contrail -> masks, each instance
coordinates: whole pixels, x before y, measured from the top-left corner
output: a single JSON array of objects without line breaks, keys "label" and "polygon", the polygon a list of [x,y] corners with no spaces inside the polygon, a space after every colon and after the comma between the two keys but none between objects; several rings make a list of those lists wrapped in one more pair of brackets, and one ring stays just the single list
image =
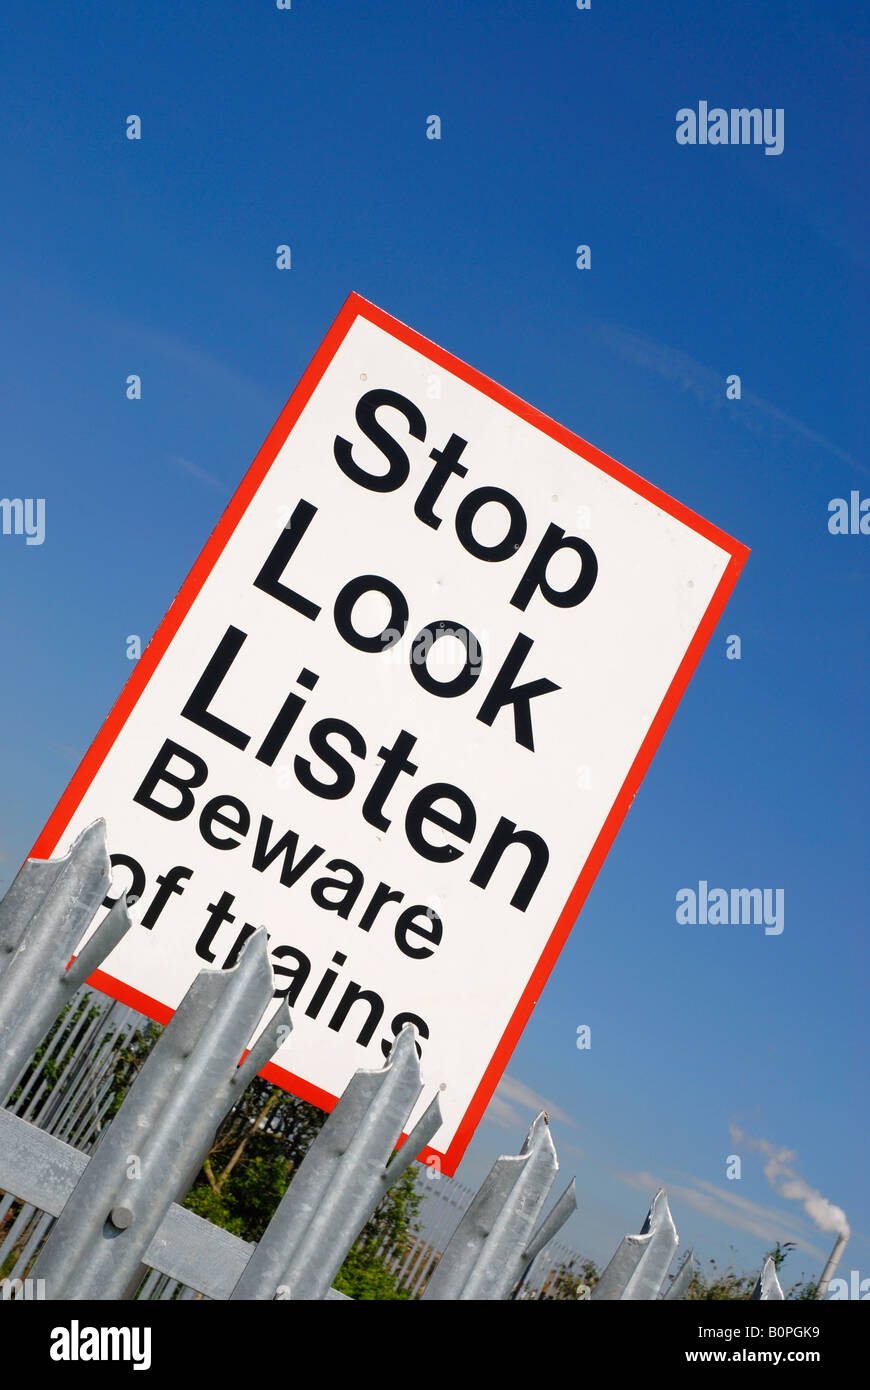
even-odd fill
[{"label": "contrail", "polygon": [[748,1148],[764,1154],[767,1160],[764,1166],[764,1172],[773,1190],[783,1197],[801,1202],[807,1214],[821,1231],[831,1231],[848,1238],[851,1232],[846,1216],[843,1210],[823,1197],[819,1191],[811,1187],[791,1166],[797,1156],[795,1152],[775,1145],[763,1138],[751,1139],[732,1121],[728,1128],[734,1143],[742,1142]]}]

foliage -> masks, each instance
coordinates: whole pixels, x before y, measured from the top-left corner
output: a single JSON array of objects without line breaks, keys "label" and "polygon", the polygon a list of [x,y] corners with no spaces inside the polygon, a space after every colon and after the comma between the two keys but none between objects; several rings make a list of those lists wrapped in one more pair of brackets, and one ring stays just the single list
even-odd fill
[{"label": "foliage", "polygon": [[801,1281],[794,1285],[788,1292],[787,1297],[789,1300],[800,1301],[817,1301],[819,1298],[819,1289],[820,1285],[818,1279],[810,1279],[812,1280]]},{"label": "foliage", "polygon": [[349,1252],[344,1264],[333,1282],[335,1288],[356,1300],[407,1300],[410,1296],[407,1291],[399,1288],[396,1275],[391,1272],[387,1261],[404,1254],[419,1228],[418,1213],[423,1196],[416,1184],[416,1168],[413,1164],[390,1189]]},{"label": "foliage", "polygon": [[719,1269],[715,1260],[709,1259],[710,1270],[706,1274],[700,1268],[696,1269],[686,1295],[686,1300],[748,1300],[757,1282],[757,1274],[737,1274],[730,1265],[724,1270]]},{"label": "foliage", "polygon": [[342,1267],[333,1282],[333,1287],[356,1301],[374,1301],[407,1300],[410,1296],[407,1291],[398,1287],[397,1276],[390,1271],[382,1259],[372,1258],[372,1251],[359,1239],[348,1254]]},{"label": "foliage", "polygon": [[[311,1143],[327,1118],[323,1112],[257,1077],[222,1126],[184,1206],[249,1241],[259,1240]],[[357,1300],[406,1299],[389,1268],[389,1259],[403,1251],[417,1227],[417,1214],[421,1199],[412,1167],[392,1187],[350,1250],[333,1286]]]},{"label": "foliage", "polygon": [[185,1205],[248,1241],[259,1241],[294,1172],[326,1117],[321,1112],[257,1077],[221,1126]]},{"label": "foliage", "polygon": [[[711,1268],[707,1274],[697,1268],[686,1296],[687,1300],[749,1300],[758,1281],[759,1273],[739,1274],[730,1266],[720,1271],[714,1259],[708,1261]],[[818,1281],[810,1280],[797,1282],[784,1294],[787,1300],[802,1301],[816,1299],[818,1295]],[[764,1255],[764,1262],[771,1257],[778,1274],[787,1256],[795,1247],[793,1242],[778,1243]]]}]

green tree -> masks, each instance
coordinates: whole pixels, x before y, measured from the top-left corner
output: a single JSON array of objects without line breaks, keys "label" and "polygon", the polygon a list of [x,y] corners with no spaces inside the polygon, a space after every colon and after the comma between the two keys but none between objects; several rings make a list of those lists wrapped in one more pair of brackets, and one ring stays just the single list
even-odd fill
[{"label": "green tree", "polygon": [[356,1300],[405,1300],[411,1296],[399,1287],[397,1277],[390,1268],[390,1261],[406,1254],[419,1229],[418,1217],[422,1196],[416,1182],[416,1165],[412,1164],[390,1189],[349,1252],[341,1269],[333,1282],[335,1288]]},{"label": "green tree", "polygon": [[[259,1241],[304,1156],[325,1121],[325,1113],[257,1077],[221,1127],[184,1206],[249,1241]],[[389,1266],[393,1259],[405,1251],[418,1228],[417,1216],[422,1197],[416,1185],[414,1164],[390,1190],[353,1245],[333,1285],[356,1300],[406,1298]]]},{"label": "green tree", "polygon": [[259,1241],[293,1174],[326,1117],[324,1113],[257,1077],[220,1127],[210,1151],[184,1205],[249,1241]]}]

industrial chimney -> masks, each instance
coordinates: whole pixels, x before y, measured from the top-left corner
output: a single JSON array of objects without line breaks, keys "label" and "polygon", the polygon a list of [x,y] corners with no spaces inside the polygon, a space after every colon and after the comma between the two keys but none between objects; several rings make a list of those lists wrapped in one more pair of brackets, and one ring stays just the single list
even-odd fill
[{"label": "industrial chimney", "polygon": [[838,1234],[821,1276],[817,1295],[818,1299],[823,1299],[830,1280],[838,1264],[849,1238],[849,1230]]}]

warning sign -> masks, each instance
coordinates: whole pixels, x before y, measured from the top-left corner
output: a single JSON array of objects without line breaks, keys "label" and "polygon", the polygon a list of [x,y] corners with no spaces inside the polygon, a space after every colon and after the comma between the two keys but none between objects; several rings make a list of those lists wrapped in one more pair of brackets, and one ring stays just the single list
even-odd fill
[{"label": "warning sign", "polygon": [[119,895],[134,895],[133,928],[93,979],[100,988],[164,1021],[202,967],[231,969],[249,934],[267,929],[276,993],[290,1004],[295,1029],[264,1075],[328,1109],[358,1067],[380,1067],[407,1020],[418,1028],[425,1089],[411,1124],[439,1089],[445,1121],[432,1146],[447,1174],[455,1170],[746,558],[746,548],[517,398],[356,295],[351,295],[249,470],[33,850],[40,858],[63,852],[85,825],[105,817],[114,872],[106,910]]}]

